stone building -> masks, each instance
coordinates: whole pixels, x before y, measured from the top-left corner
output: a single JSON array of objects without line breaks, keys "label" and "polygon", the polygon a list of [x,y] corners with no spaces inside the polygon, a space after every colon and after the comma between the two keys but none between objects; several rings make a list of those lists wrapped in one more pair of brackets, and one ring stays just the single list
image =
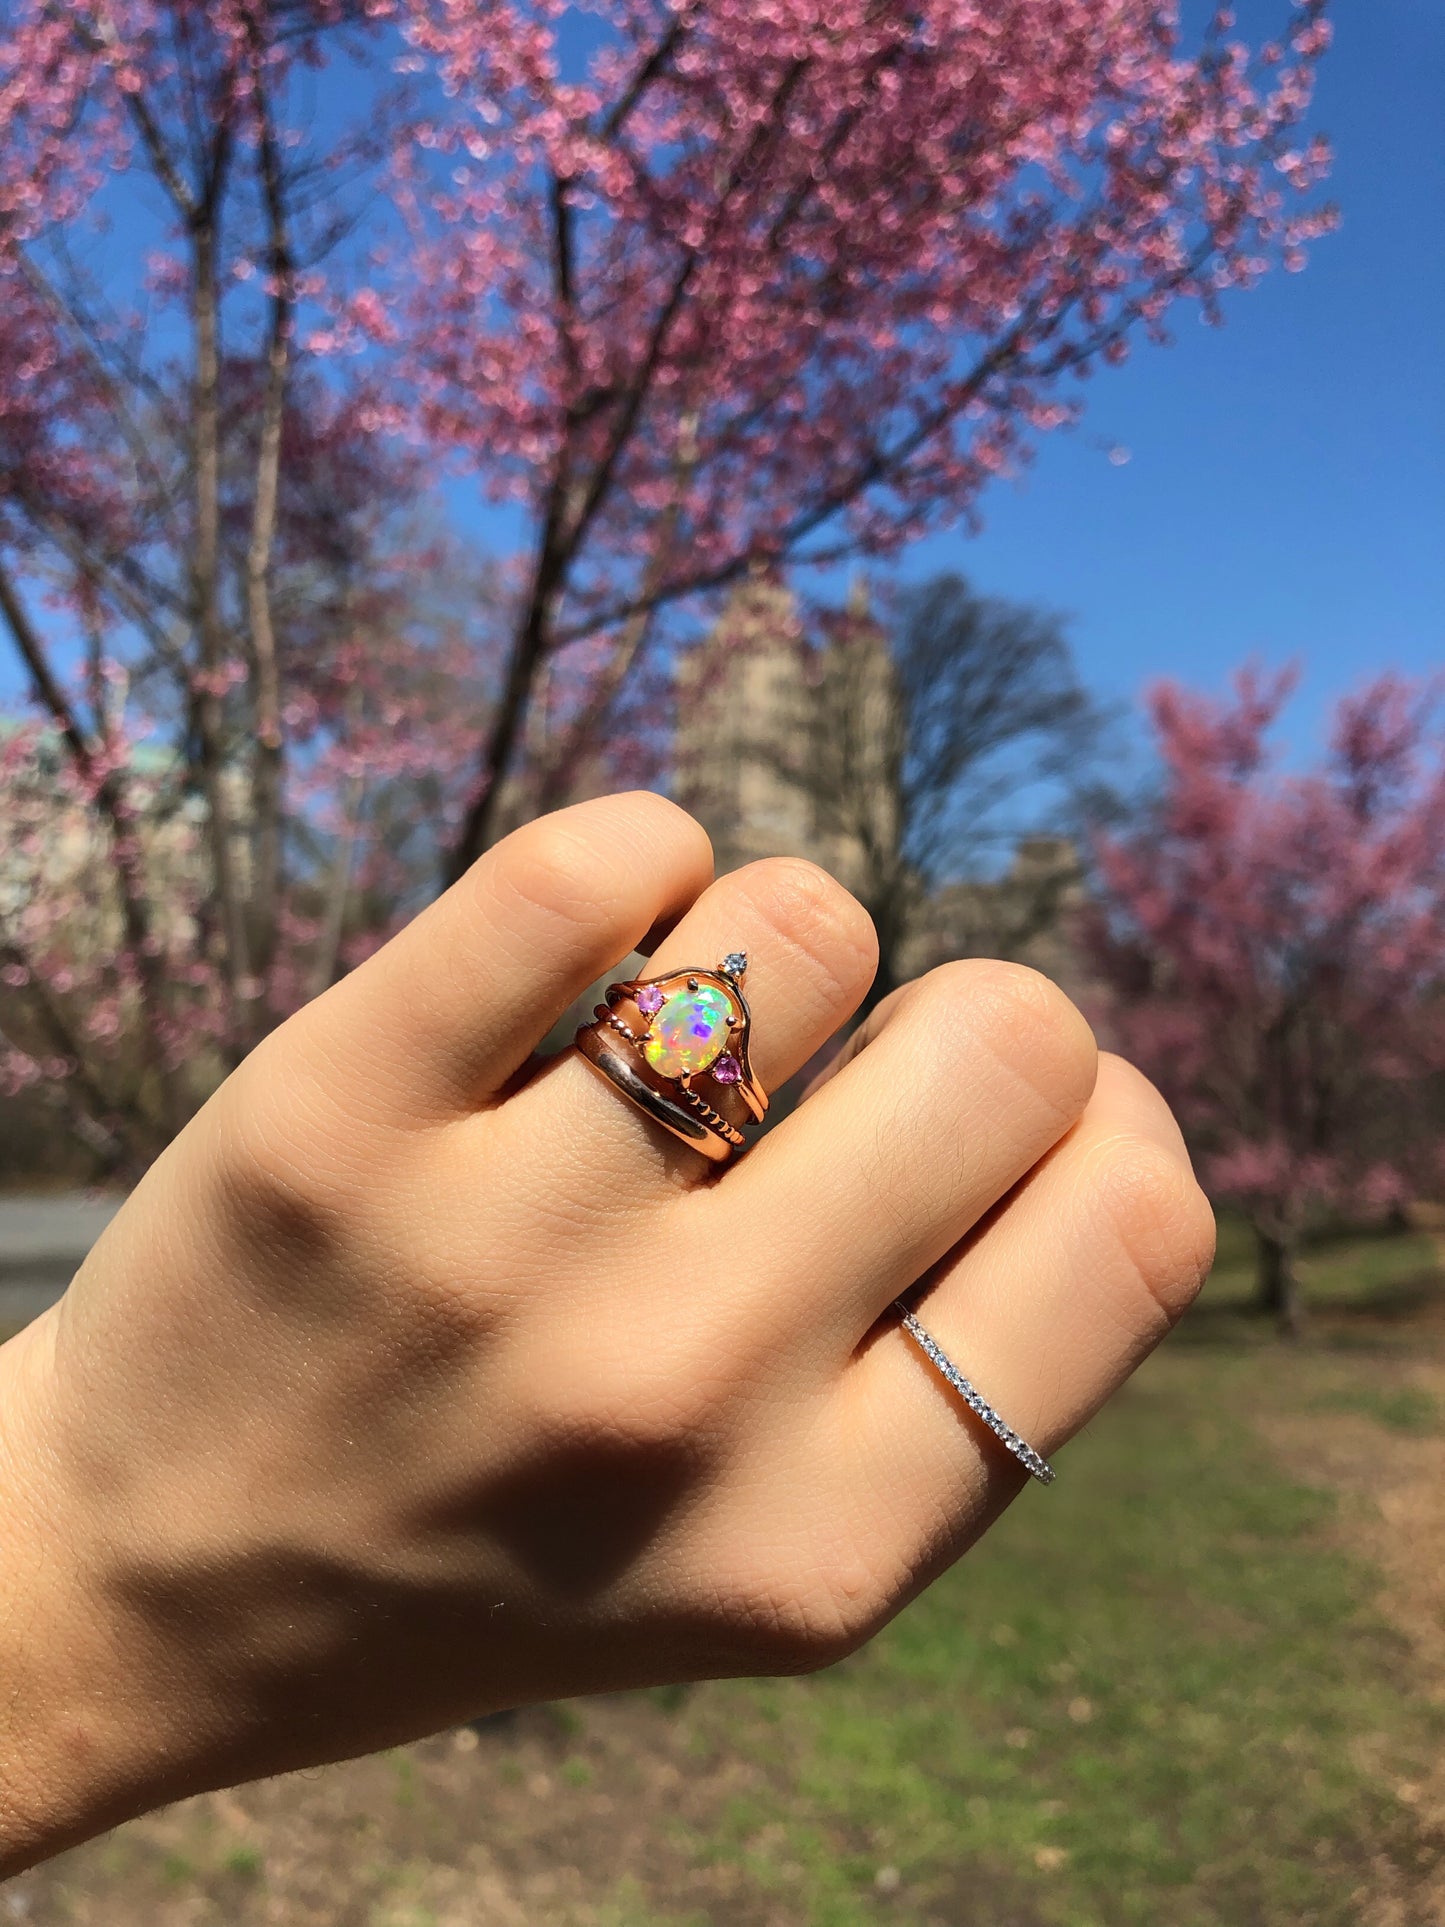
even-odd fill
[{"label": "stone building", "polygon": [[915,976],[951,958],[970,956],[1001,957],[1028,964],[1060,984],[1076,1001],[1094,995],[1095,987],[1078,942],[1078,923],[1087,903],[1078,850],[1070,837],[1032,836],[1019,840],[1007,869],[997,878],[948,884],[926,898],[905,950],[905,976]]},{"label": "stone building", "polygon": [[678,664],[674,794],[709,830],[719,872],[768,855],[803,855],[821,864],[867,905],[891,954],[889,975],[904,980],[952,957],[992,954],[1030,963],[1078,995],[1086,978],[1073,934],[1084,897],[1077,849],[1068,838],[1035,836],[1020,841],[1002,875],[924,890],[903,850],[899,776],[903,722],[886,637],[856,589],[843,624],[825,649],[805,637],[791,592],[774,578],[758,575],[736,590],[708,638],[682,655]]},{"label": "stone building", "polygon": [[678,664],[674,793],[710,832],[719,872],[768,855],[803,855],[815,860],[861,897],[869,893],[874,852],[896,848],[898,835],[896,786],[888,779],[887,756],[897,711],[885,638],[877,627],[860,621],[846,651],[819,651],[804,635],[791,591],[769,576],[757,576],[736,590],[707,640],[683,653]]}]

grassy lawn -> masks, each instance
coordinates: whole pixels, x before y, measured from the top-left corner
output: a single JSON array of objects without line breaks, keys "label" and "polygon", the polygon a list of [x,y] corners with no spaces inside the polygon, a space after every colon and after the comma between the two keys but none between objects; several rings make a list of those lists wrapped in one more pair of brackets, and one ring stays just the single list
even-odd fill
[{"label": "grassy lawn", "polygon": [[1445,1695],[1427,1693],[1419,1654],[1389,1617],[1358,1503],[1276,1444],[1275,1426],[1377,1457],[1430,1452],[1445,1429],[1445,1319],[1435,1253],[1427,1239],[1349,1240],[1312,1252],[1308,1279],[1321,1314],[1305,1344],[1285,1347],[1242,1314],[1248,1284],[1242,1242],[1231,1232],[1200,1313],[1061,1461],[1059,1485],[1027,1492],[978,1550],[856,1659],[811,1680],[731,1683],[550,1709],[322,1774],[191,1804],[78,1852],[20,1884],[31,1923],[103,1921],[109,1926],[322,1921],[366,1927],[488,1927],[516,1921],[598,1927],[892,1923],[914,1927],[1427,1927],[1441,1918],[1422,1897],[1445,1843],[1417,1797],[1445,1743]]},{"label": "grassy lawn", "polygon": [[1358,1414],[1390,1431],[1429,1432],[1445,1424],[1437,1399],[1400,1376],[1422,1341],[1412,1313],[1433,1294],[1434,1253],[1427,1238],[1352,1239],[1317,1247],[1306,1264],[1311,1298],[1321,1309],[1316,1345],[1285,1348],[1243,1312],[1251,1289],[1242,1230],[1226,1225],[1220,1264],[1197,1319],[1063,1458],[1058,1488],[1028,1492],[978,1550],[858,1659],[818,1680],[717,1690],[710,1714],[714,1744],[735,1724],[770,1769],[766,1793],[736,1805],[703,1851],[740,1853],[760,1883],[807,1893],[802,1919],[833,1927],[880,1918],[879,1868],[895,1920],[1058,1923],[1062,1927],[1359,1921],[1368,1866],[1382,1851],[1402,1864],[1431,1852],[1412,1811],[1374,1769],[1382,1757],[1407,1787],[1439,1753],[1445,1722],[1412,1692],[1406,1646],[1375,1610],[1376,1575],[1346,1550],[1334,1495],[1281,1469],[1251,1421],[1272,1408],[1320,1416]]},{"label": "grassy lawn", "polygon": [[1357,1921],[1359,1878],[1382,1843],[1408,1856],[1414,1819],[1356,1757],[1366,1735],[1386,1734],[1403,1779],[1420,1770],[1442,1732],[1411,1703],[1402,1644],[1371,1610],[1372,1577],[1329,1543],[1330,1497],[1281,1476],[1233,1407],[1265,1390],[1263,1360],[1201,1362],[1193,1358],[1156,1367],[1096,1432],[1067,1453],[1056,1495],[1028,1494],[973,1556],[856,1661],[817,1681],[736,1689],[710,1710],[719,1742],[732,1721],[773,1768],[767,1790],[727,1812],[725,1829],[697,1849],[745,1854],[756,1879],[776,1887],[794,1862],[810,1921],[837,1927],[878,1919],[878,1868],[897,1870],[898,1920],[1157,1924]]},{"label": "grassy lawn", "polygon": [[[1301,1266],[1308,1308],[1325,1313],[1356,1310],[1370,1319],[1410,1312],[1431,1300],[1442,1260],[1438,1242],[1426,1233],[1364,1233],[1329,1236],[1306,1245]],[[1200,1304],[1183,1330],[1210,1327],[1227,1313],[1246,1312],[1253,1294],[1252,1241],[1246,1224],[1232,1215],[1220,1216],[1217,1260]],[[1256,1337],[1269,1338],[1268,1329],[1256,1329]]]}]

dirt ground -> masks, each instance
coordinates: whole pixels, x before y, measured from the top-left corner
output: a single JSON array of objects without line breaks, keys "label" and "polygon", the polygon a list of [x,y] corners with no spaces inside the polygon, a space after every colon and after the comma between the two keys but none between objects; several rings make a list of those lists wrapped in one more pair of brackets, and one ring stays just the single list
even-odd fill
[{"label": "dirt ground", "polygon": [[[1378,1607],[1409,1643],[1413,1691],[1437,1706],[1445,1706],[1445,1433],[1384,1431],[1364,1414],[1331,1413],[1327,1424],[1294,1413],[1287,1417],[1258,1415],[1255,1421],[1301,1480],[1333,1486],[1343,1497],[1338,1530],[1384,1577]],[[1373,1890],[1362,1914],[1361,1927],[1407,1927],[1416,1920],[1445,1925],[1445,1865],[1422,1870],[1408,1888],[1398,1869],[1382,1856],[1374,1868]],[[1436,1315],[1419,1326],[1419,1352],[1398,1368],[1401,1388],[1429,1398],[1437,1411],[1445,1411],[1445,1316]],[[1439,1757],[1427,1777],[1409,1782],[1393,1776],[1395,1796],[1416,1811],[1428,1833],[1445,1836],[1445,1757]],[[1386,1758],[1367,1762],[1374,1775],[1391,1781],[1391,1762]]]},{"label": "dirt ground", "polygon": [[696,1758],[666,1703],[632,1696],[587,1705],[584,1733],[568,1708],[530,1710],[477,1731],[465,1728],[392,1754],[191,1800],[21,1881],[9,1892],[12,1916],[40,1927],[196,1927],[200,1923],[283,1923],[288,1927],[634,1927],[651,1918],[640,1895],[667,1895],[667,1917],[722,1922],[731,1927],[792,1927],[801,1917],[796,1896],[770,1897],[747,1891],[736,1864],[698,1865],[687,1841],[752,1778],[747,1766],[721,1756]]}]

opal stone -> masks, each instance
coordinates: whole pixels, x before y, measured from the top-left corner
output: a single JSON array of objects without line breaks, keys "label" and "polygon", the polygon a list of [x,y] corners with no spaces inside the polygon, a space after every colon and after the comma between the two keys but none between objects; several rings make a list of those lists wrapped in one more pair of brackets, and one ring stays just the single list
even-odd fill
[{"label": "opal stone", "polygon": [[735,1011],[724,990],[704,983],[695,990],[683,989],[668,997],[653,1021],[643,1051],[649,1065],[665,1077],[691,1076],[707,1069],[723,1050]]}]

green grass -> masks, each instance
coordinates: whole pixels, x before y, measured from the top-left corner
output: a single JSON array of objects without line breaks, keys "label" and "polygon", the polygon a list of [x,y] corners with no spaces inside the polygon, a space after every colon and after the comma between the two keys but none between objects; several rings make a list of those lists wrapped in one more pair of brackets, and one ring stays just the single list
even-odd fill
[{"label": "green grass", "polygon": [[391,1755],[395,1778],[395,1796],[398,1809],[409,1810],[415,1806],[417,1797],[417,1776],[415,1762],[408,1753],[397,1751]]},{"label": "green grass", "polygon": [[1438,1402],[1426,1393],[1412,1387],[1386,1388],[1353,1384],[1324,1391],[1312,1402],[1311,1410],[1323,1413],[1337,1412],[1364,1416],[1393,1431],[1416,1435],[1433,1433],[1441,1429],[1441,1414]]},{"label": "green grass", "polygon": [[[1300,1273],[1306,1305],[1323,1311],[1361,1309],[1375,1314],[1396,1304],[1403,1312],[1412,1309],[1420,1291],[1436,1274],[1439,1262],[1434,1240],[1425,1233],[1382,1232],[1344,1233],[1318,1236],[1306,1242],[1300,1257]],[[1210,1314],[1249,1310],[1254,1294],[1254,1256],[1252,1238],[1246,1223],[1231,1214],[1220,1214],[1218,1256],[1201,1303]]]},{"label": "green grass", "polygon": [[260,1880],[264,1872],[264,1857],[257,1848],[247,1844],[240,1844],[229,1849],[224,1855],[221,1863],[224,1870],[239,1880],[249,1883]]},{"label": "green grass", "polygon": [[596,1909],[589,1910],[589,1918],[596,1927],[710,1927],[706,1917],[695,1913],[680,1915],[674,1912],[664,1917],[657,1914],[649,1903],[641,1883],[630,1877],[619,1883],[613,1894]]},{"label": "green grass", "polygon": [[[1411,1697],[1403,1645],[1374,1612],[1375,1574],[1341,1550],[1332,1497],[1284,1476],[1246,1416],[1273,1405],[1309,1413],[1355,1389],[1352,1406],[1390,1427],[1432,1428],[1439,1419],[1430,1400],[1366,1383],[1330,1349],[1259,1343],[1183,1346],[1155,1361],[1062,1461],[1057,1487],[1027,1492],[981,1546],[862,1655],[818,1679],[712,1688],[693,1712],[717,1749],[741,1748],[762,1768],[760,1782],[692,1847],[699,1856],[732,1858],[812,1927],[888,1921],[1000,1927],[1352,1927],[1361,1914],[1354,1892],[1378,1852],[1407,1869],[1418,1850],[1417,1822],[1393,1786],[1420,1776],[1445,1737],[1445,1717]],[[1385,1290],[1418,1254],[1374,1252]],[[1389,1758],[1392,1783],[1374,1778],[1368,1761]]]}]

